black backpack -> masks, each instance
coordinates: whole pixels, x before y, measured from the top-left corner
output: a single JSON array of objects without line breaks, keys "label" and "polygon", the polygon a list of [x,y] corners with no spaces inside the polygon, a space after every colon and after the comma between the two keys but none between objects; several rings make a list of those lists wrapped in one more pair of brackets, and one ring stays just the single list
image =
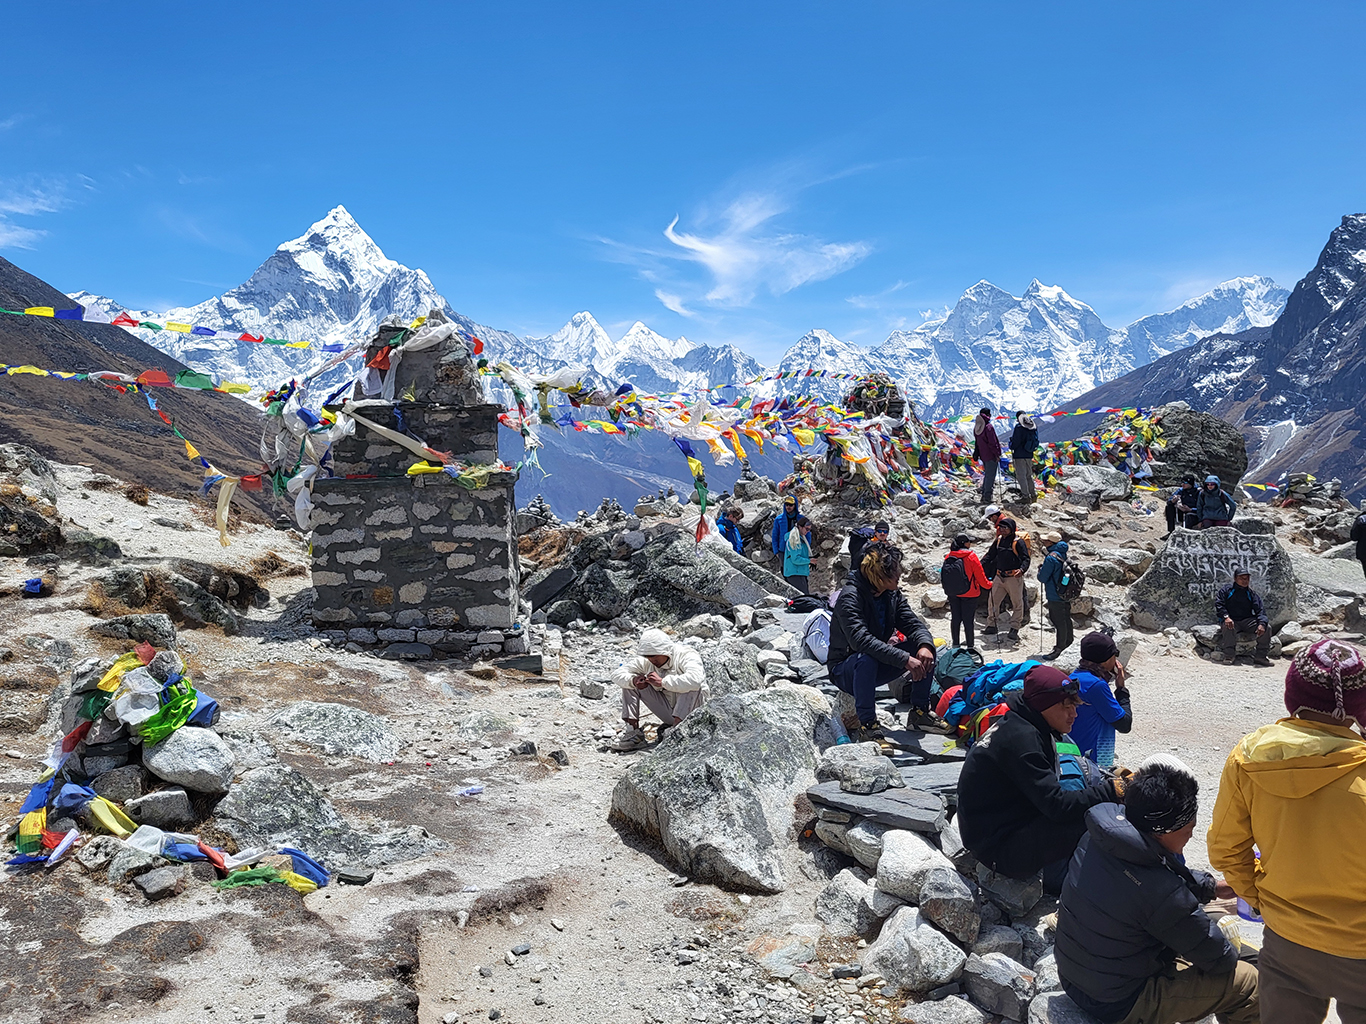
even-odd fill
[{"label": "black backpack", "polygon": [[1085,575],[1081,568],[1067,559],[1063,559],[1063,564],[1058,586],[1058,592],[1063,600],[1069,601],[1081,596],[1086,580]]},{"label": "black backpack", "polygon": [[971,589],[964,562],[961,557],[950,555],[945,558],[941,571],[940,578],[941,584],[946,594],[951,597],[961,597]]}]

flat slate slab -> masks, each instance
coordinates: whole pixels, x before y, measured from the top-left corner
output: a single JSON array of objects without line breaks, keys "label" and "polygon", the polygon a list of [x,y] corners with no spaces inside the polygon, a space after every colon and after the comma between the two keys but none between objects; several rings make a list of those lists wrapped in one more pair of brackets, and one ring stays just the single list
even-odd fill
[{"label": "flat slate slab", "polygon": [[961,761],[931,763],[902,768],[900,774],[908,787],[943,796],[952,802],[956,802],[956,793],[962,765]]},{"label": "flat slate slab", "polygon": [[819,784],[808,789],[807,796],[814,803],[856,814],[888,827],[936,834],[941,831],[946,821],[944,799],[939,795],[909,788],[892,789],[876,794],[864,795],[842,792],[838,780]]},{"label": "flat slate slab", "polygon": [[884,734],[890,741],[910,753],[916,754],[926,762],[945,762],[961,764],[966,757],[967,749],[957,745],[952,738],[937,734],[893,728],[884,730]]}]

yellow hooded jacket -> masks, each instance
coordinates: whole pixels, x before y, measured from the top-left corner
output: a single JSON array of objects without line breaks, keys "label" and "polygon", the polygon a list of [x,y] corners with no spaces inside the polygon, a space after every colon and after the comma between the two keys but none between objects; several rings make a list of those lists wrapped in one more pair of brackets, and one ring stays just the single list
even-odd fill
[{"label": "yellow hooded jacket", "polygon": [[1210,860],[1237,894],[1259,910],[1269,928],[1285,939],[1334,956],[1366,960],[1366,741],[1351,729],[1290,717],[1250,733],[1236,746],[1226,762],[1207,840]]}]

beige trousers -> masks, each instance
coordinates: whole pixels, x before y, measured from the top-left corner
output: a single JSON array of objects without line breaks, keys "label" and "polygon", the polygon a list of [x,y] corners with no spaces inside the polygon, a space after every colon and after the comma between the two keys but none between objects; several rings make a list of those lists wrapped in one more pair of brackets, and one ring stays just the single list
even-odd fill
[{"label": "beige trousers", "polygon": [[642,703],[663,723],[671,725],[683,719],[703,703],[702,691],[669,691],[650,687],[640,690],[634,688],[622,689],[622,719],[629,722],[638,722]]}]

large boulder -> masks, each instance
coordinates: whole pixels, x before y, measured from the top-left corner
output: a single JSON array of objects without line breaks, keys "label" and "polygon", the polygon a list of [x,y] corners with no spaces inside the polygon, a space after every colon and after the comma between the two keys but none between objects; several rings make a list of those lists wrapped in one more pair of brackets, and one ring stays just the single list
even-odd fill
[{"label": "large boulder", "polygon": [[623,570],[614,571],[606,568],[600,563],[595,563],[587,568],[577,582],[575,591],[579,603],[599,619],[610,620],[624,614],[630,603],[635,584],[632,574]]},{"label": "large boulder", "polygon": [[763,685],[763,674],[759,667],[757,648],[736,637],[730,637],[715,643],[704,644],[699,650],[706,672],[707,682],[713,698],[726,695],[757,690]]},{"label": "large boulder", "polygon": [[782,855],[788,847],[795,794],[814,781],[813,733],[818,710],[799,686],[780,684],[769,689],[715,698],[671,730],[655,750],[636,761],[617,783],[612,796],[611,820],[661,842],[668,857],[690,876],[724,885],[773,893],[787,887]]},{"label": "large boulder", "polygon": [[630,566],[637,577],[631,605],[631,616],[638,621],[684,621],[699,613],[724,611],[738,605],[758,606],[772,593],[789,599],[798,593],[780,578],[720,545],[697,545],[693,537],[680,531],[664,533],[649,542],[631,557]]},{"label": "large boulder", "polygon": [[227,743],[212,729],[185,726],[173,732],[161,742],[146,746],[143,752],[143,765],[160,779],[197,792],[221,793],[227,790],[234,774],[235,758]]},{"label": "large boulder", "polygon": [[1237,428],[1213,415],[1193,411],[1183,402],[1156,407],[1151,414],[1161,419],[1163,448],[1152,463],[1154,482],[1160,486],[1180,486],[1183,475],[1192,474],[1199,480],[1210,474],[1219,476],[1226,490],[1231,490],[1247,470],[1248,462],[1245,440]]},{"label": "large boulder", "polygon": [[1014,1021],[1024,1021],[1028,1015],[1030,1004],[1035,995],[1035,977],[1033,973],[999,951],[980,956],[974,953],[969,957],[963,971],[964,988],[975,1004],[990,1012]]},{"label": "large boulder", "polygon": [[920,911],[913,907],[901,907],[884,922],[877,940],[868,946],[862,958],[865,973],[876,971],[890,987],[905,991],[923,992],[954,981],[960,976],[967,959],[966,954],[948,938],[925,920]]},{"label": "large boulder", "polygon": [[1296,618],[1296,583],[1292,558],[1276,540],[1273,527],[1265,520],[1239,518],[1232,527],[1216,527],[1201,531],[1179,529],[1171,535],[1146,572],[1127,590],[1134,624],[1141,629],[1158,630],[1173,626],[1183,629],[1214,621],[1214,595],[1217,587],[1231,583],[1233,570],[1246,566],[1252,574],[1252,588],[1262,595],[1266,612],[1273,628]]},{"label": "large boulder", "polygon": [[1124,473],[1107,465],[1076,464],[1063,467],[1060,473],[1061,482],[1070,494],[1079,496],[1084,495],[1099,501],[1116,500],[1126,500],[1132,496],[1133,490],[1132,480]]},{"label": "large boulder", "polygon": [[824,923],[830,934],[841,937],[867,936],[877,932],[881,919],[872,909],[873,887],[860,875],[846,868],[836,875],[816,899],[815,916]]},{"label": "large boulder", "polygon": [[91,633],[116,639],[137,642],[146,642],[158,648],[174,647],[176,643],[176,629],[169,616],[163,613],[152,613],[120,616],[97,622],[89,627]]},{"label": "large boulder", "polygon": [[324,754],[346,756],[379,763],[394,761],[402,745],[385,719],[353,707],[336,703],[305,701],[290,705],[271,716],[269,722],[299,742],[320,749]]},{"label": "large boulder", "polygon": [[1321,555],[1297,553],[1291,555],[1296,585],[1308,585],[1319,589],[1330,595],[1355,599],[1366,588],[1360,563],[1338,558],[1327,558]]},{"label": "large boulder", "polygon": [[911,903],[919,903],[924,886],[931,873],[939,868],[956,873],[951,861],[938,849],[917,833],[903,830],[892,830],[883,836],[882,850],[877,869],[877,886],[879,890]]}]

